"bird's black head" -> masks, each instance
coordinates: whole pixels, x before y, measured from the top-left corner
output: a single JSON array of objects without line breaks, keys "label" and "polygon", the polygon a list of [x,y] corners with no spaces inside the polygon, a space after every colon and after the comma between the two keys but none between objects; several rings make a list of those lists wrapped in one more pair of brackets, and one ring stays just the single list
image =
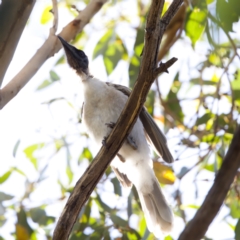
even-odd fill
[{"label": "bird's black head", "polygon": [[67,58],[67,60],[70,66],[74,69],[81,75],[84,73],[87,75],[89,74],[88,67],[89,61],[88,63],[88,58],[82,50],[79,50],[73,46],[69,44],[61,37],[59,35],[58,37],[62,44],[64,48]]}]

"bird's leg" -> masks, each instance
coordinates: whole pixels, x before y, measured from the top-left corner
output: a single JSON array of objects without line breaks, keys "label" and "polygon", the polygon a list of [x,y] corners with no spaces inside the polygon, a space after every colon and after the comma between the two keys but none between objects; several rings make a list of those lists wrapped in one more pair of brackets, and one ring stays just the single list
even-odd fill
[{"label": "bird's leg", "polygon": [[[130,146],[135,150],[137,150],[138,147],[133,138],[130,134],[128,137],[127,135],[127,141]],[[115,124],[116,123],[111,122],[109,123],[104,124],[110,128],[114,128]]]},{"label": "bird's leg", "polygon": [[106,141],[107,139],[106,135],[104,138],[103,136],[102,145],[105,147],[107,147]]},{"label": "bird's leg", "polygon": [[109,122],[111,123],[105,123],[106,126],[113,129],[115,125],[115,123],[113,122]]},{"label": "bird's leg", "polygon": [[[106,140],[107,140],[107,136],[104,136],[102,141],[102,145],[105,147],[107,147]],[[111,122],[110,123],[106,123],[105,125],[110,128],[113,128],[115,125],[115,123]]]}]

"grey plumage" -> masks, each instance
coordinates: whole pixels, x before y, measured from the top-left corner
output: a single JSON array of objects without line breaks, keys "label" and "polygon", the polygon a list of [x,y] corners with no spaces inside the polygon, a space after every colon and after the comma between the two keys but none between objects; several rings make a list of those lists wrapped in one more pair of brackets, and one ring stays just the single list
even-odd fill
[{"label": "grey plumage", "polygon": [[[170,231],[173,225],[173,215],[162,192],[159,184],[154,174],[152,167],[152,161],[150,158],[150,152],[146,137],[146,133],[153,144],[161,156],[168,162],[174,161],[167,147],[166,138],[159,129],[154,121],[143,107],[138,118],[129,135],[116,156],[110,164],[117,177],[124,187],[131,187],[133,183],[138,191],[139,197],[149,230],[157,237]],[[82,88],[84,97],[83,116],[83,122],[87,129],[89,134],[100,149],[104,137],[108,136],[112,127],[120,115],[127,101],[129,95],[131,91],[127,88],[120,85],[102,82],[89,74],[87,57],[84,52],[75,48],[60,38],[66,53],[69,64],[81,78]]]},{"label": "grey plumage", "polygon": [[[155,122],[151,116],[146,110],[143,106],[143,108],[141,111],[139,116],[144,127],[147,137],[147,139],[151,145],[152,145],[159,156],[163,158],[163,160],[167,162],[168,163],[172,163],[174,160],[168,148],[166,138]],[[106,82],[107,85],[115,87],[115,88],[123,93],[127,96],[130,96],[131,90],[128,88],[124,86],[119,85]]]}]

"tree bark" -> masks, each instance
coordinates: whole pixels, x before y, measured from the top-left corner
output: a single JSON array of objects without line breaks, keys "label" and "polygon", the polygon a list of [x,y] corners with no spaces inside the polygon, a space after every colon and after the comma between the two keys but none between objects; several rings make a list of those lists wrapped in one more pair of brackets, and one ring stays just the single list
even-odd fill
[{"label": "tree bark", "polygon": [[0,21],[1,25],[0,44],[0,63],[1,61],[0,70],[0,87],[1,87],[4,76],[11,61],[13,56],[26,23],[35,4],[36,0],[3,0],[0,6]]}]

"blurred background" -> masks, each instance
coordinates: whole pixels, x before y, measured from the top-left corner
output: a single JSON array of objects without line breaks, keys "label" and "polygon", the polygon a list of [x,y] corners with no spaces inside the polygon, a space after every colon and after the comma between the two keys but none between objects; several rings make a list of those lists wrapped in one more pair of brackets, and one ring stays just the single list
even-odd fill
[{"label": "blurred background", "polygon": [[[145,106],[166,135],[169,147],[175,159],[173,165],[168,165],[153,152],[154,170],[175,215],[175,225],[172,234],[160,238],[166,240],[176,240],[187,223],[195,214],[213,183],[216,174],[221,165],[237,125],[240,121],[239,113],[240,101],[240,25],[239,21],[240,9],[238,0],[190,0],[185,2],[169,25],[160,48],[158,60],[164,62],[172,57],[179,59],[169,70],[169,74],[163,73],[154,83],[149,93]],[[80,80],[67,64],[63,50],[47,60],[32,79],[21,91],[0,113],[0,239],[17,239],[21,240],[34,239],[51,239],[56,222],[75,184],[89,165],[98,151],[93,145],[81,123],[81,108],[83,100],[81,93]],[[144,41],[144,31],[150,0],[114,0],[106,3],[71,43],[85,51],[89,58],[91,74],[102,80],[133,87],[138,75]],[[97,239],[138,239],[151,240],[155,238],[147,229],[136,191],[123,189],[109,167],[80,214],[71,235],[70,239]],[[6,74],[3,86],[17,74],[47,38],[53,21],[52,4],[51,0],[38,0],[25,27],[14,56]],[[238,172],[220,211],[208,230],[204,239],[213,240],[225,240],[240,239],[240,173]],[[58,0],[59,20],[58,32],[84,9],[90,1],[66,0]],[[164,7],[165,12],[172,1],[166,1]]]}]

